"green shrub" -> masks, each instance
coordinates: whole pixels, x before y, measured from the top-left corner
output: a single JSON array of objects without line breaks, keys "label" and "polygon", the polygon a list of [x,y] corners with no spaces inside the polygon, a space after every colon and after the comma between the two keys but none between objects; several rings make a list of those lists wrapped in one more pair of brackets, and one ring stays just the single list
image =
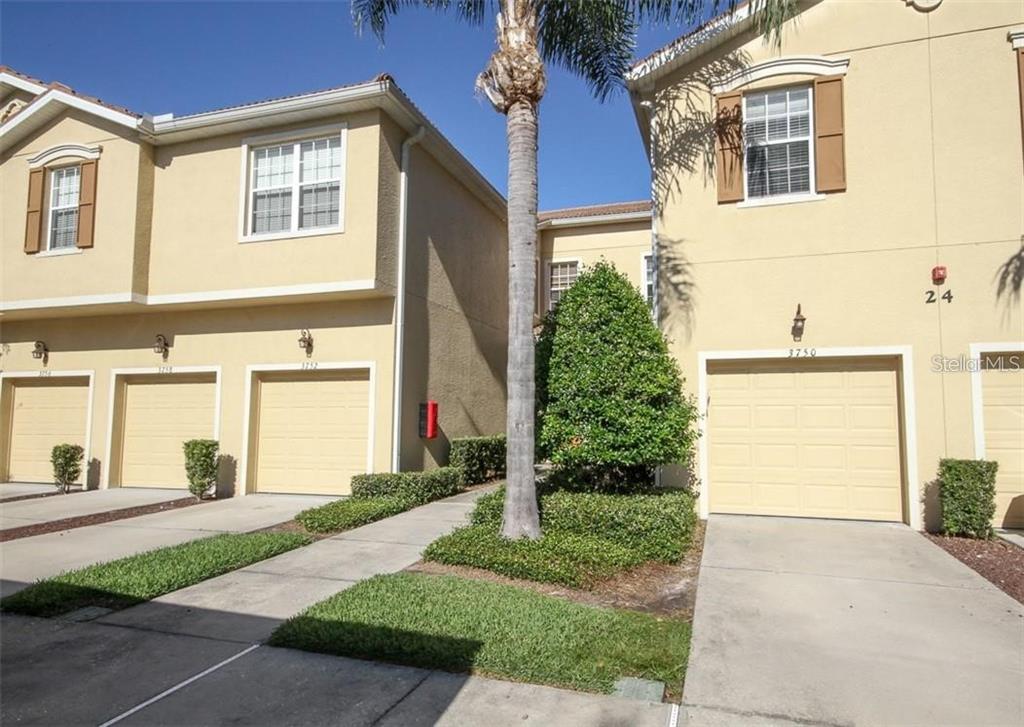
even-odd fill
[{"label": "green shrub", "polygon": [[[556,532],[598,536],[604,540],[635,551],[645,559],[676,563],[689,547],[697,519],[693,494],[682,491],[668,491],[663,493],[639,495],[603,494],[556,491],[539,496],[542,529],[545,533]],[[502,522],[504,487],[479,498],[471,516],[471,523],[497,530]]]},{"label": "green shrub", "polygon": [[386,497],[394,497],[417,505],[457,494],[463,488],[463,476],[460,469],[453,467],[444,467],[422,472],[358,474],[352,478],[352,498],[356,500]]},{"label": "green shrub", "polygon": [[563,293],[553,316],[548,317],[537,345],[538,447],[558,467],[591,477],[600,488],[623,477],[648,479],[655,465],[690,462],[697,438],[697,408],[691,397],[684,396],[680,371],[638,290],[611,265],[602,261],[582,273],[573,286]]},{"label": "green shrub", "polygon": [[54,446],[51,453],[51,462],[53,469],[55,484],[62,493],[66,493],[71,485],[76,482],[81,475],[84,451],[82,446],[64,443]]},{"label": "green shrub", "polygon": [[490,525],[471,525],[459,529],[431,543],[424,553],[424,559],[450,565],[460,565],[485,569],[508,577],[561,584],[573,587],[587,587],[620,571],[640,564],[645,559],[637,552],[596,536],[554,531],[548,531],[538,540],[509,540],[502,538],[498,531]]},{"label": "green shrub", "polygon": [[945,534],[988,539],[992,533],[992,522],[996,508],[995,500],[996,488],[995,484],[998,462],[978,460],[942,459],[939,464],[939,488],[942,511],[943,530]]},{"label": "green shrub", "polygon": [[477,484],[504,476],[506,467],[506,439],[503,434],[493,436],[458,438],[451,441],[450,466],[462,468],[466,484]]},{"label": "green shrub", "polygon": [[300,512],[295,519],[307,530],[314,533],[329,533],[338,532],[361,526],[388,517],[402,513],[411,507],[410,503],[397,497],[378,497],[370,499],[348,499],[336,501]]},{"label": "green shrub", "polygon": [[216,486],[217,478],[217,463],[219,448],[219,441],[210,439],[192,439],[184,442],[183,447],[185,458],[185,467],[189,491],[200,500],[204,494]]}]

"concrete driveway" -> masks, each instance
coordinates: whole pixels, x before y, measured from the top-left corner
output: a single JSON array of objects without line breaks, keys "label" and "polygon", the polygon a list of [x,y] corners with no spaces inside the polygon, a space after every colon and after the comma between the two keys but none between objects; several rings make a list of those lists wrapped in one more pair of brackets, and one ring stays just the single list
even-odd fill
[{"label": "concrete driveway", "polygon": [[[252,494],[128,519],[14,540],[0,544],[0,597],[17,591],[37,580],[98,562],[107,561],[164,546],[177,544],[223,532],[243,532],[265,528],[290,519],[301,510],[323,504],[336,498],[316,496]],[[87,497],[89,492],[70,496],[76,499]]]},{"label": "concrete driveway", "polygon": [[1024,607],[914,531],[902,525],[763,517],[711,516],[699,579],[692,648],[684,691],[684,712],[691,724],[924,724],[1024,725]]},{"label": "concrete driveway", "polygon": [[91,515],[120,509],[152,505],[190,497],[188,490],[149,488],[113,488],[9,502],[0,502],[0,529],[13,528],[75,517]]}]

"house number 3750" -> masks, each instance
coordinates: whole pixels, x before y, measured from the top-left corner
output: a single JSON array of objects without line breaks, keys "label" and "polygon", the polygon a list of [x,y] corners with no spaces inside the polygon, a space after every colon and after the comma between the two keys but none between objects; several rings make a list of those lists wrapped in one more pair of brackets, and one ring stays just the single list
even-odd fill
[{"label": "house number 3750", "polygon": [[[926,304],[937,303],[938,298],[935,290],[925,290],[925,300]],[[953,300],[953,295],[951,290],[947,290],[940,298],[950,304]]]}]

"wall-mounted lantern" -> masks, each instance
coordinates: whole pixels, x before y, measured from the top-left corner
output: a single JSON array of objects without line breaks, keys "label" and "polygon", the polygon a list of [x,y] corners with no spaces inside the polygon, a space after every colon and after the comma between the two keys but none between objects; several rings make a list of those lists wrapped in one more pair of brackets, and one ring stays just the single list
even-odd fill
[{"label": "wall-mounted lantern", "polygon": [[314,342],[313,337],[308,329],[303,329],[298,340],[299,347],[305,351],[308,358],[312,354]]},{"label": "wall-mounted lantern", "polygon": [[792,337],[795,342],[800,342],[804,332],[806,317],[801,312],[801,305],[798,303],[796,314],[793,319],[793,324],[791,330]]},{"label": "wall-mounted lantern", "polygon": [[35,341],[32,353],[32,357],[36,359],[42,359],[45,363],[48,358],[48,348],[44,341]]},{"label": "wall-mounted lantern", "polygon": [[161,356],[166,360],[168,356],[170,346],[166,337],[162,334],[157,334],[153,346],[153,352]]}]

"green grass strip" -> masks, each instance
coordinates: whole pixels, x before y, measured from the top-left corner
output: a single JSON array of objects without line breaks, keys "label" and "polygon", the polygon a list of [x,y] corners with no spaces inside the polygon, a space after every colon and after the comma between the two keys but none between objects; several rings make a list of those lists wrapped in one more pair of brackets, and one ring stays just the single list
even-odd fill
[{"label": "green grass strip", "polygon": [[0,601],[0,610],[36,616],[55,616],[89,606],[122,609],[297,548],[310,542],[309,536],[296,533],[257,532],[237,534],[223,534],[178,545],[162,548],[68,572],[39,582]]},{"label": "green grass strip", "polygon": [[448,576],[403,573],[374,577],[319,603],[281,625],[271,637],[271,645],[455,672],[468,672],[520,681],[608,693],[621,676],[648,678],[678,686],[682,680],[689,651],[690,625],[680,620],[627,611],[587,606],[509,586]]}]

